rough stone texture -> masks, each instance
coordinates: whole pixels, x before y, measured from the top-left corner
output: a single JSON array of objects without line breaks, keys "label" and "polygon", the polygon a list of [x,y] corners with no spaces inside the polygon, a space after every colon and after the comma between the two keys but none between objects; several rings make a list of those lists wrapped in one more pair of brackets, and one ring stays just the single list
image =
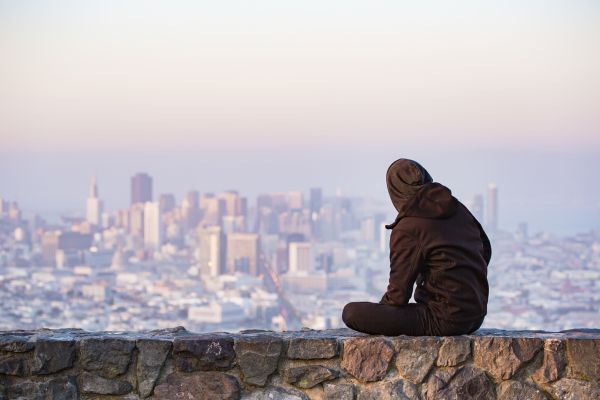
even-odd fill
[{"label": "rough stone texture", "polygon": [[311,388],[322,382],[334,379],[339,376],[339,372],[329,368],[319,365],[305,365],[307,366],[291,367],[287,368],[284,372],[284,378],[286,382],[301,388]]},{"label": "rough stone texture", "polygon": [[401,376],[407,379],[412,383],[417,384],[421,383],[432,367],[437,357],[440,346],[440,342],[438,338],[432,337],[403,337],[395,341],[397,354],[396,359],[396,366]]},{"label": "rough stone texture", "polygon": [[129,382],[119,380],[109,379],[87,372],[83,372],[80,376],[80,385],[83,393],[104,394],[122,395],[130,392],[133,388]]},{"label": "rough stone texture", "polygon": [[568,372],[568,376],[571,378],[581,378],[585,380],[598,381],[600,380],[600,339],[593,340],[587,339],[568,339],[566,342],[566,347],[569,367]]},{"label": "rough stone texture", "polygon": [[215,370],[226,370],[231,368],[234,362],[235,354],[233,346],[235,342],[231,336],[223,335],[209,335],[175,338],[173,345],[173,350],[176,369],[185,372]]},{"label": "rough stone texture", "polygon": [[240,389],[239,384],[236,378],[230,375],[220,372],[208,371],[210,372],[198,372],[192,375],[172,374],[162,383],[155,387],[153,399],[160,400],[210,400],[214,399],[231,400],[236,400],[240,398]]},{"label": "rough stone texture", "polygon": [[355,396],[355,389],[354,385],[350,384],[345,384],[323,383],[324,392],[324,396],[325,400],[354,400]]},{"label": "rough stone texture", "polygon": [[356,400],[420,400],[416,386],[405,380],[400,379],[395,381],[377,383],[361,389]]},{"label": "rough stone texture", "polygon": [[136,373],[138,384],[138,390],[141,397],[146,397],[151,394],[157,379],[172,347],[172,343],[167,340],[160,340],[146,338],[135,341],[138,353]]},{"label": "rough stone texture", "polygon": [[551,382],[557,380],[562,375],[566,365],[566,360],[564,352],[564,341],[559,339],[549,339],[545,341],[544,348],[544,354],[542,366],[536,372],[533,377],[536,382],[543,383]]},{"label": "rough stone texture", "polygon": [[494,385],[487,377],[484,371],[468,366],[463,366],[458,368],[446,368],[435,371],[429,378],[423,386],[423,398],[427,400],[441,399],[454,400],[467,400],[471,399],[476,400],[495,399]]},{"label": "rough stone texture", "polygon": [[28,368],[28,360],[27,356],[21,353],[0,353],[0,374],[10,375],[17,376],[24,376]]},{"label": "rough stone texture", "polygon": [[338,347],[337,340],[333,338],[305,337],[294,337],[289,340],[287,354],[288,358],[295,359],[323,359],[332,358],[338,355]]},{"label": "rough stone texture", "polygon": [[3,351],[17,353],[26,352],[32,350],[34,347],[34,343],[29,340],[29,335],[22,335],[24,336],[7,334],[7,335],[0,336],[0,351]]},{"label": "rough stone texture", "polygon": [[543,342],[541,338],[483,337],[476,337],[473,343],[473,357],[475,365],[485,370],[496,380],[503,380],[510,379],[520,368],[534,357],[537,352],[541,349]]},{"label": "rough stone texture", "polygon": [[0,332],[0,400],[70,400],[213,399],[294,399],[298,400],[357,399],[534,399],[600,399],[598,350],[600,330],[575,330],[555,333],[519,331],[481,330],[472,335],[453,337],[389,337],[364,335],[345,329],[319,331],[307,330],[293,332],[251,331],[236,333],[195,334],[178,328],[131,333],[121,332],[95,333],[72,329]]},{"label": "rough stone texture", "polygon": [[301,391],[293,389],[280,387],[273,387],[271,388],[266,388],[257,390],[243,396],[242,395],[242,400],[309,400],[309,397]]},{"label": "rough stone texture", "polygon": [[32,369],[32,373],[40,375],[46,374],[50,374],[72,367],[75,357],[75,341],[71,339],[66,340],[62,339],[43,338],[36,341],[33,356]]},{"label": "rough stone texture", "polygon": [[532,386],[516,381],[505,381],[500,384],[498,388],[497,400],[521,400],[525,399],[530,400],[547,400],[548,398],[538,389]]},{"label": "rough stone texture", "polygon": [[465,361],[470,357],[471,351],[471,342],[468,337],[460,336],[443,337],[442,343],[439,349],[436,364],[438,366],[455,366]]},{"label": "rough stone texture", "polygon": [[261,386],[265,385],[270,375],[276,371],[283,344],[283,340],[279,337],[272,335],[245,335],[236,339],[234,344],[234,348],[238,364],[242,370],[244,382],[254,385]]},{"label": "rough stone texture", "polygon": [[353,376],[363,382],[369,382],[381,380],[385,376],[394,353],[392,347],[386,340],[381,337],[365,337],[363,338],[353,338],[349,339],[344,342],[343,357],[341,367]]},{"label": "rough stone texture", "polygon": [[567,378],[563,378],[555,382],[550,386],[549,391],[555,398],[562,400],[600,400],[600,386],[596,383]]},{"label": "rough stone texture", "polygon": [[[24,382],[9,386],[6,392],[6,399],[41,400],[74,400],[79,398],[77,390],[76,382],[74,377],[63,377],[56,378],[46,382]],[[0,390],[0,399],[2,398]]]},{"label": "rough stone texture", "polygon": [[110,379],[114,378],[126,372],[130,363],[132,352],[135,346],[135,341],[126,338],[112,337],[92,337],[83,339],[79,344],[79,362],[84,370],[96,373],[102,377]]}]

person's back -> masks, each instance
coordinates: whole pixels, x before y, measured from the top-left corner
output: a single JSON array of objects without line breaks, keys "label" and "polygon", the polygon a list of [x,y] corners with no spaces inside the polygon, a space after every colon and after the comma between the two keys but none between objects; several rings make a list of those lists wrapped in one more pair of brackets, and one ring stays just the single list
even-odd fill
[{"label": "person's back", "polygon": [[[491,254],[490,243],[480,224],[464,206],[452,196],[449,189],[438,183],[434,183],[426,170],[414,161],[401,159],[393,163],[388,170],[387,177],[388,188],[392,202],[398,211],[398,216],[393,224],[386,226],[392,230],[390,241],[390,276],[388,289],[379,303],[360,302],[350,303],[344,308],[343,321],[351,328],[368,333],[392,335],[404,334],[415,335],[449,335],[467,333],[477,329],[481,324],[486,313],[488,295],[487,268]],[[415,303],[408,303],[415,282]]]}]

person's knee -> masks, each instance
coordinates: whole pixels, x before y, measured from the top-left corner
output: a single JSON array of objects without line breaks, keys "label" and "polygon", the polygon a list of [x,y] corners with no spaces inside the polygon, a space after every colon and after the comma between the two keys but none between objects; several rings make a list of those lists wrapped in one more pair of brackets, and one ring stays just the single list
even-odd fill
[{"label": "person's knee", "polygon": [[350,327],[354,326],[354,323],[356,315],[356,308],[357,304],[352,302],[347,304],[346,304],[343,309],[342,315],[342,319],[346,326]]}]

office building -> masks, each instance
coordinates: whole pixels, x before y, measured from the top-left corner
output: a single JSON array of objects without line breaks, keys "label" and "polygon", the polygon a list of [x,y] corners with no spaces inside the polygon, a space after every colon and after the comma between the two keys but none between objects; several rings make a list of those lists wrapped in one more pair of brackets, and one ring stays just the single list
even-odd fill
[{"label": "office building", "polygon": [[86,213],[86,219],[89,224],[96,226],[101,226],[101,218],[103,211],[103,205],[102,201],[98,198],[98,190],[97,183],[95,175],[92,179],[89,196],[87,200]]},{"label": "office building", "polygon": [[158,250],[162,244],[163,232],[162,220],[160,210],[160,206],[158,202],[146,202],[144,205],[144,244],[146,248]]},{"label": "office building", "polygon": [[131,178],[131,204],[151,202],[152,200],[152,178],[146,173],[138,173]]},{"label": "office building", "polygon": [[209,276],[214,277],[224,273],[225,249],[224,236],[220,227],[216,226],[210,226],[206,227],[202,227],[198,229],[198,240],[199,244],[198,251],[198,261],[201,276]]},{"label": "office building", "polygon": [[226,236],[226,269],[227,273],[231,274],[235,272],[241,272],[256,276],[261,272],[259,266],[258,258],[259,248],[259,244],[258,235],[254,233],[232,233],[227,235]]},{"label": "office building", "polygon": [[307,242],[290,242],[288,251],[289,257],[289,268],[288,272],[292,274],[303,273],[307,273],[313,271],[313,258],[311,244]]}]

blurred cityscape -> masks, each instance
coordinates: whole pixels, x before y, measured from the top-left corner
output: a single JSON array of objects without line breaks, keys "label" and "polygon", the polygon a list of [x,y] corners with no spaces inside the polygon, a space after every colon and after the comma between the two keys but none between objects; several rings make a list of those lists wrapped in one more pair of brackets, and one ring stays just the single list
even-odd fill
[{"label": "blurred cityscape", "polygon": [[[335,193],[329,196],[320,188],[283,193],[264,193],[252,203],[235,189],[216,194],[190,191],[178,203],[174,194],[153,195],[153,177],[139,172],[130,179],[131,197],[129,209],[105,211],[96,179],[92,179],[84,217],[63,216],[59,222],[50,222],[38,215],[24,216],[15,200],[0,199],[0,329],[76,327],[91,330],[126,330],[155,329],[182,325],[193,331],[237,330],[255,328],[281,330],[308,327],[316,329],[342,327],[341,310],[348,301],[379,301],[387,286],[389,269],[389,231],[383,226],[394,218],[392,205]],[[493,257],[489,268],[490,302],[484,327],[557,330],[600,325],[600,230],[569,237],[559,237],[546,233],[529,234],[525,222],[514,233],[498,229],[498,188],[491,183],[484,193],[465,203],[483,224],[493,243]]]}]

